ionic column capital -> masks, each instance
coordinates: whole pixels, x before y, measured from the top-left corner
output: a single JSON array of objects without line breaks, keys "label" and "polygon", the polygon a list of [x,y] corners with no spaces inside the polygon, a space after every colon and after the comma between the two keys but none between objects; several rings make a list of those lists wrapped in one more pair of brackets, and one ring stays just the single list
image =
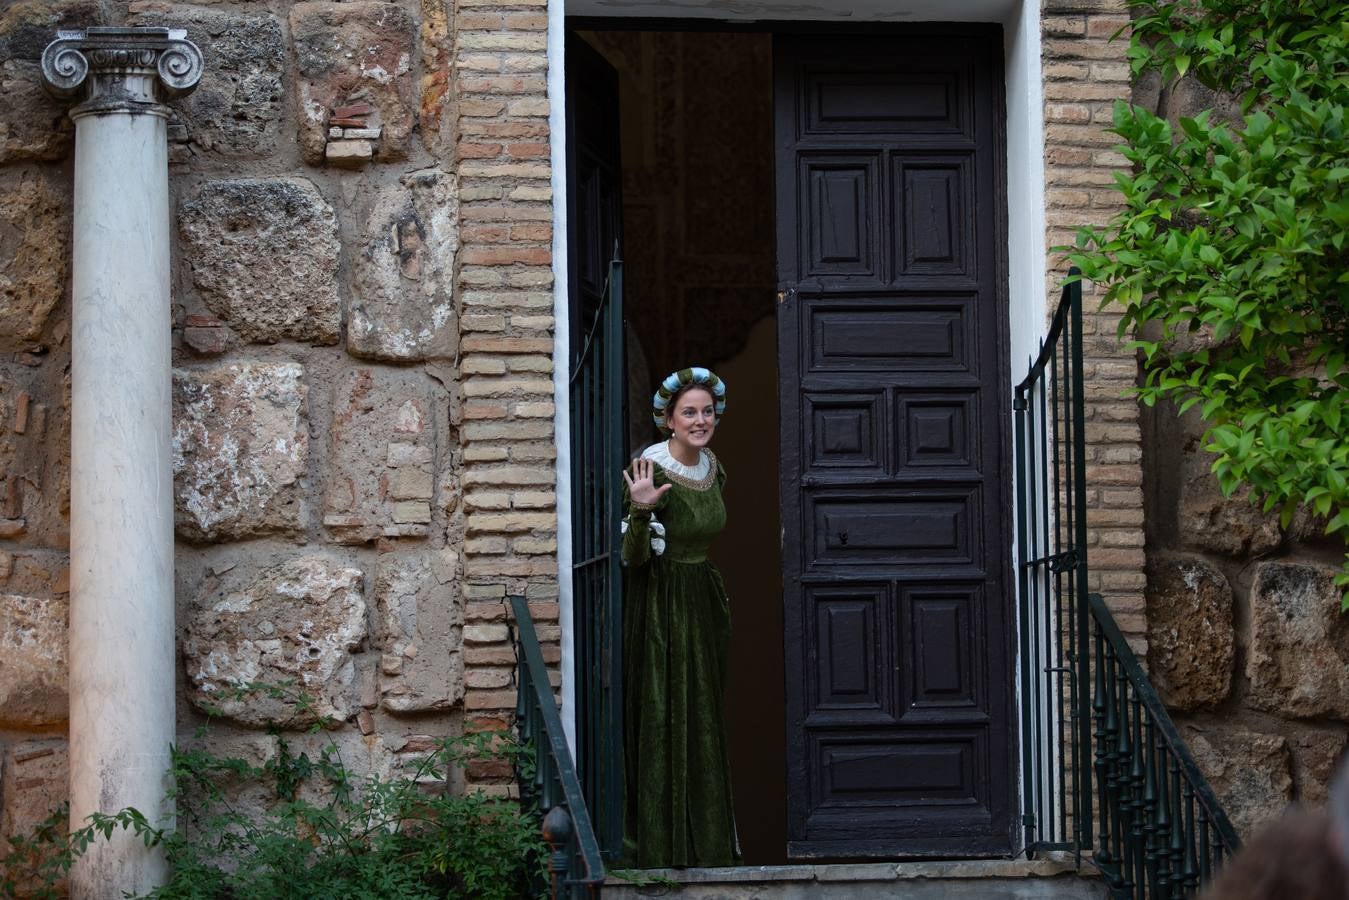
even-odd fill
[{"label": "ionic column capital", "polygon": [[41,62],[44,85],[50,93],[60,97],[81,97],[84,101],[71,111],[72,118],[95,113],[118,112],[164,114],[161,104],[170,98],[188,93],[197,85],[203,70],[203,57],[197,46],[187,39],[185,30],[156,27],[91,27],[86,29],[58,31],[57,38],[45,48]]}]

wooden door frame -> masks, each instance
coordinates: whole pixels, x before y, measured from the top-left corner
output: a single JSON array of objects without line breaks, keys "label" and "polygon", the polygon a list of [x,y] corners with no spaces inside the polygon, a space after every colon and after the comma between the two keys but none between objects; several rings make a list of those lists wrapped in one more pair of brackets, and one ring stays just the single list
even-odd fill
[{"label": "wooden door frame", "polygon": [[[1030,351],[1048,305],[1044,293],[1046,250],[1044,235],[1043,125],[1038,20],[1024,20],[1027,8],[1038,12],[1038,6],[1023,2],[1004,18],[990,15],[978,21],[1003,25],[1005,54],[999,80],[1006,90],[997,98],[999,130],[995,179],[1001,202],[996,217],[998,275],[1000,388],[1009,399],[1013,360]],[[549,0],[549,96],[562,97],[566,63],[561,57],[561,36],[571,29],[785,33],[876,34],[884,30],[912,34],[926,29],[949,30],[950,25],[781,20],[744,22],[631,16],[566,17],[564,0]],[[554,223],[555,369],[556,400],[555,427],[560,450],[558,462],[559,571],[569,571],[570,491],[563,452],[570,432],[565,373],[570,338],[567,332],[568,290],[566,239],[566,141],[553,140]],[[575,711],[570,597],[566,585],[561,585],[563,719],[574,747]],[[1020,806],[1016,676],[1017,645],[1013,635],[1007,636],[1012,670],[1008,679],[1011,782],[1013,821]],[[1019,104],[1017,155],[1020,190],[1016,200],[1017,231],[1008,224],[1013,198],[1009,192],[1009,95]],[[1004,503],[1005,534],[1011,542],[1000,554],[1009,586],[1003,601],[1009,606],[1008,622],[1015,622],[1015,523]],[[1010,414],[1000,415],[1002,456],[999,475],[1009,498],[1015,489],[1011,461]],[[555,99],[550,116],[554,134],[564,134],[565,111]],[[1020,830],[1013,827],[1013,852],[1019,848]],[[1005,4],[989,0],[989,10],[1005,8]]]}]

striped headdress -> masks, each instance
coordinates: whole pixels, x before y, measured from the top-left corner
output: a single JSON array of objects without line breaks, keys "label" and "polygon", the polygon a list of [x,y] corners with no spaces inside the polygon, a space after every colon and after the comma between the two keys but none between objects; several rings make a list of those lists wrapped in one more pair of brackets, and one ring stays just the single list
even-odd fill
[{"label": "striped headdress", "polygon": [[707,389],[713,398],[715,414],[719,420],[724,412],[726,404],[726,390],[725,383],[707,368],[695,366],[678,370],[667,376],[661,383],[653,398],[653,421],[664,434],[670,432],[665,422],[667,409],[671,400],[684,387],[695,384]]}]

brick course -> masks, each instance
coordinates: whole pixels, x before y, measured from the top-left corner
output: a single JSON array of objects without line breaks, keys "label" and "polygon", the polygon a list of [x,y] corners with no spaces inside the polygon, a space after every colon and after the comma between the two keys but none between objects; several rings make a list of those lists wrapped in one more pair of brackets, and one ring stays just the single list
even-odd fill
[{"label": "brick course", "polygon": [[[465,570],[470,591],[501,597],[546,585],[556,594],[556,496],[552,454],[531,449],[529,441],[553,441],[552,332],[552,197],[545,54],[547,18],[537,2],[503,3],[460,0],[454,60],[457,97],[462,210],[459,288],[468,323],[461,346],[466,355],[461,370],[465,407],[463,484],[472,488],[466,496]],[[478,624],[506,620],[506,604],[471,601],[465,616],[477,637],[466,651],[466,709],[473,719],[508,719],[514,711],[514,654],[505,625]],[[556,606],[532,610],[548,640],[544,657],[559,660]],[[485,770],[469,773],[476,780],[497,780],[503,773]]]},{"label": "brick course", "polygon": [[[1047,0],[1042,20],[1045,136],[1046,236],[1049,247],[1072,244],[1078,226],[1105,223],[1122,204],[1113,189],[1113,171],[1127,163],[1112,147],[1120,140],[1108,131],[1115,100],[1131,100],[1127,27],[1115,41],[1109,39],[1129,23],[1120,2],[1091,2],[1087,0]],[[1127,395],[1136,380],[1137,364],[1116,338],[1119,312],[1099,309],[1099,290],[1084,286],[1084,334],[1084,348],[1087,456],[1089,589],[1102,593],[1135,649],[1145,650],[1144,587],[1143,473],[1138,404]],[[1058,297],[1057,283],[1067,272],[1061,255],[1050,254],[1047,296]]]}]

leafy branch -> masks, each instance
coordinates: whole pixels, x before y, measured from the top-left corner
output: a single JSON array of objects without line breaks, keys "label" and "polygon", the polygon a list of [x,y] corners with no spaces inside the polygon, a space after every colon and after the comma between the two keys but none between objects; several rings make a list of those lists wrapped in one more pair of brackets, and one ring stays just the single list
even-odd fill
[{"label": "leafy branch", "polygon": [[[1290,4],[1271,0],[1192,0],[1168,3],[1129,0],[1135,12],[1129,57],[1135,74],[1157,70],[1168,84],[1188,74],[1211,88],[1241,97],[1242,119],[1233,125],[1216,123],[1210,111],[1179,120],[1179,130],[1144,108],[1117,102],[1113,123],[1133,171],[1115,175],[1125,206],[1105,227],[1081,229],[1071,260],[1087,279],[1104,286],[1104,301],[1123,307],[1120,332],[1137,338],[1129,345],[1142,353],[1144,378],[1137,395],[1149,406],[1166,399],[1183,412],[1196,406],[1207,426],[1203,447],[1216,456],[1211,469],[1227,496],[1244,485],[1266,512],[1277,510],[1285,528],[1301,506],[1325,522],[1325,534],[1349,538],[1349,201],[1349,158],[1345,111],[1349,95],[1349,4],[1326,0]],[[1349,609],[1349,553],[1338,579]]]}]

